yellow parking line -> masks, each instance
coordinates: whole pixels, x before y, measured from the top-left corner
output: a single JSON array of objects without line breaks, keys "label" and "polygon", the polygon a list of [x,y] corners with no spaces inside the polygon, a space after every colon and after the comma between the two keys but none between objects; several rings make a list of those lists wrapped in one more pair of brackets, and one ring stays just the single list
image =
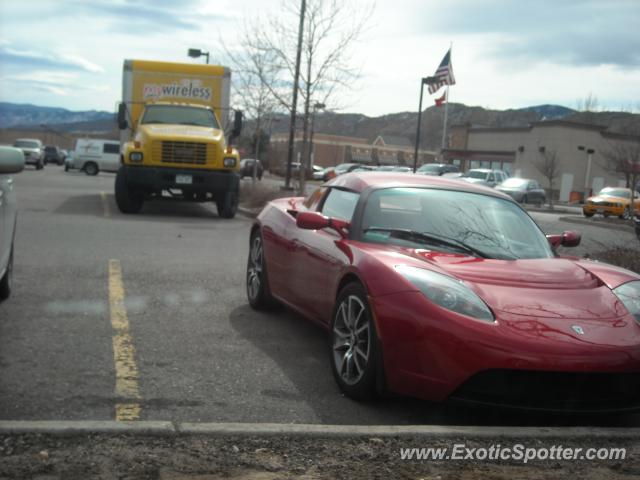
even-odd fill
[{"label": "yellow parking line", "polygon": [[105,219],[110,217],[110,211],[109,204],[107,198],[106,192],[102,191],[101,190],[100,195],[102,199],[104,214]]},{"label": "yellow parking line", "polygon": [[109,297],[111,324],[113,331],[113,337],[112,341],[116,376],[115,394],[119,401],[115,407],[115,417],[117,421],[129,421],[136,420],[140,417],[141,406],[139,402],[141,398],[138,382],[138,370],[135,360],[135,350],[130,332],[130,328],[124,301],[124,287],[122,279],[122,269],[119,261],[112,258],[109,262]]}]

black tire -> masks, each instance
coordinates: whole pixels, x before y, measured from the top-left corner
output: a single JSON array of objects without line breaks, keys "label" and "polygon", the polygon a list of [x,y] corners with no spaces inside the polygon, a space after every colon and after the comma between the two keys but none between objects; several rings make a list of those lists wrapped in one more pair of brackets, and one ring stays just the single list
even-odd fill
[{"label": "black tire", "polygon": [[126,174],[121,167],[116,174],[115,187],[115,197],[117,205],[120,211],[125,214],[134,214],[139,213],[142,208],[144,201],[144,194],[135,190],[130,188],[127,183]]},{"label": "black tire", "polygon": [[527,195],[524,195],[522,198],[521,203],[524,204],[528,204],[528,199]]},{"label": "black tire", "polygon": [[42,170],[44,168],[44,164],[42,160],[40,160],[36,165],[36,170]]},{"label": "black tire", "polygon": [[67,172],[69,171],[69,167],[68,164],[65,163],[64,167],[64,171]]},{"label": "black tire", "polygon": [[94,162],[89,162],[85,164],[84,169],[85,173],[90,176],[94,176],[98,174],[99,170],[98,165]]},{"label": "black tire", "polygon": [[256,310],[268,310],[272,309],[278,305],[277,301],[272,297],[269,285],[268,278],[264,256],[264,246],[262,236],[260,230],[256,229],[251,235],[250,240],[250,249],[247,262],[246,283],[246,291],[248,300],[251,307]]},{"label": "black tire", "polygon": [[12,288],[13,264],[13,246],[12,244],[9,260],[6,271],[4,275],[0,281],[0,301],[6,299],[10,296]]},{"label": "black tire", "polygon": [[630,207],[626,207],[622,215],[619,216],[620,219],[628,220],[632,218]]},{"label": "black tire", "polygon": [[594,216],[594,213],[590,213],[583,210],[583,213],[585,217],[589,218]]},{"label": "black tire", "polygon": [[237,192],[229,191],[224,194],[222,199],[217,201],[216,203],[219,216],[226,219],[232,219],[235,215],[237,211],[238,205],[238,196]]},{"label": "black tire", "polygon": [[[377,379],[382,375],[381,351],[375,324],[368,302],[366,291],[360,283],[350,283],[342,289],[338,296],[334,310],[331,323],[329,348],[331,368],[336,382],[343,393],[347,396],[357,401],[368,401],[373,399],[380,388],[377,384]],[[362,310],[356,316],[356,309]],[[349,315],[349,306],[353,314]]]}]

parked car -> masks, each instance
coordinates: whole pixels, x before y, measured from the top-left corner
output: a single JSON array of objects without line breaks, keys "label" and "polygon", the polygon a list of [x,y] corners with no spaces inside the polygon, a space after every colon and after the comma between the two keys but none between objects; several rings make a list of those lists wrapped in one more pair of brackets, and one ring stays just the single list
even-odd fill
[{"label": "parked car", "polygon": [[240,161],[240,168],[239,172],[241,180],[244,176],[253,177],[254,168],[257,164],[256,177],[261,180],[263,173],[263,165],[259,160],[247,158]]},{"label": "parked car", "polygon": [[375,170],[381,172],[400,172],[409,173],[413,171],[414,170],[410,167],[406,166],[394,165],[381,165],[383,166],[379,166],[375,167]]},{"label": "parked car", "polygon": [[325,168],[322,167],[317,165],[313,165],[312,168],[312,179],[315,180],[323,180],[323,179]]},{"label": "parked car", "polygon": [[474,184],[487,186],[490,187],[494,187],[506,180],[509,176],[504,172],[500,170],[484,169],[481,168],[477,169],[472,169],[463,174],[461,178],[466,181]]},{"label": "parked car", "polygon": [[429,163],[421,166],[416,172],[416,173],[424,175],[430,175],[441,176],[445,173],[456,173],[460,171],[458,166],[452,164],[434,163]]},{"label": "parked car", "polygon": [[0,146],[0,300],[6,300],[11,295],[14,254],[14,244],[17,215],[17,205],[13,175],[23,170],[25,165],[25,156],[21,149],[5,146]]},{"label": "parked car", "polygon": [[537,181],[529,179],[519,178],[509,178],[496,186],[496,189],[511,196],[513,199],[520,203],[526,204],[528,203],[541,205],[545,203],[546,199],[546,193],[544,189],[540,187]]},{"label": "parked car", "polygon": [[[597,213],[607,217],[611,215],[626,219],[631,218],[631,189],[627,188],[609,187],[605,187],[595,196],[589,197],[583,206],[583,214],[587,217],[591,217]],[[640,213],[640,192],[634,192],[634,207],[635,212]]]},{"label": "parked car", "polygon": [[351,169],[350,172],[370,172],[375,171],[377,170],[375,166],[364,165],[360,165],[355,168]]},{"label": "parked car", "polygon": [[78,139],[73,152],[73,168],[84,171],[88,175],[97,175],[100,171],[113,172],[117,172],[120,166],[120,142],[115,140],[95,139]]},{"label": "parked car", "polygon": [[327,181],[331,179],[336,177],[337,175],[335,172],[335,167],[328,167],[323,170],[323,171],[321,175],[321,180],[323,181]]},{"label": "parked car", "polygon": [[640,408],[640,274],[574,256],[560,256],[555,248],[578,246],[581,236],[574,232],[546,236],[532,218],[505,194],[458,181],[423,175],[351,173],[337,177],[306,198],[281,198],[268,203],[251,227],[246,277],[247,297],[252,309],[264,309],[281,302],[328,330],[327,350],[335,380],[344,394],[358,400],[367,400],[384,391],[435,401],[450,399],[531,409],[608,411]]},{"label": "parked car", "polygon": [[52,163],[56,163],[58,165],[63,165],[64,161],[64,158],[61,150],[56,146],[50,145],[44,146],[44,164]]},{"label": "parked car", "polygon": [[344,163],[337,165],[334,170],[337,176],[350,172],[356,169],[361,167],[366,166],[366,165],[359,163]]},{"label": "parked car", "polygon": [[13,146],[22,150],[25,163],[33,165],[39,170],[44,167],[44,159],[43,144],[39,139],[25,138],[19,138],[14,142]]}]

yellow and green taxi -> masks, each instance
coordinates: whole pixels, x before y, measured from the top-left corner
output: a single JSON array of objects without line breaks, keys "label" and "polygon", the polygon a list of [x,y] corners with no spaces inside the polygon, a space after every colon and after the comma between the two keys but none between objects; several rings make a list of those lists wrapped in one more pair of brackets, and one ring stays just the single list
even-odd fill
[{"label": "yellow and green taxi", "polygon": [[[611,215],[623,218],[630,218],[631,214],[631,189],[627,188],[607,187],[601,190],[597,196],[589,197],[583,207],[583,214],[587,217],[591,217],[597,213],[607,217]],[[640,214],[640,192],[634,192],[634,209],[636,214]]]}]

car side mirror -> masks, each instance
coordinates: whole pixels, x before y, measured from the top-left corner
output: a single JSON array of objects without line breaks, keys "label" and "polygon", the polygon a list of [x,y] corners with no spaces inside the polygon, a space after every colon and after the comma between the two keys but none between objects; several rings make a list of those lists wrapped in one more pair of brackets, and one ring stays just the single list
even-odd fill
[{"label": "car side mirror", "polygon": [[581,234],[577,232],[573,231],[566,231],[561,235],[556,234],[546,235],[549,242],[554,248],[560,246],[571,247],[575,247],[579,245],[581,241]]},{"label": "car side mirror", "polygon": [[579,245],[581,241],[581,233],[574,231],[564,231],[561,238],[561,245],[567,247],[575,247]]},{"label": "car side mirror", "polygon": [[298,228],[310,230],[318,230],[326,228],[331,228],[341,235],[343,238],[346,237],[346,230],[351,226],[349,222],[342,220],[325,216],[318,212],[309,211],[307,212],[299,212],[296,217],[296,224]]},{"label": "car side mirror", "polygon": [[242,111],[236,110],[234,113],[234,118],[233,129],[231,134],[232,138],[236,138],[240,136],[242,129],[243,120],[243,116]]},{"label": "car side mirror", "polygon": [[119,129],[122,130],[128,128],[128,122],[126,117],[127,115],[127,109],[126,105],[123,101],[122,103],[120,103],[118,107],[118,111],[117,120]]},{"label": "car side mirror", "polygon": [[12,174],[21,172],[24,168],[25,164],[24,153],[20,149],[8,146],[0,146],[0,174]]}]

